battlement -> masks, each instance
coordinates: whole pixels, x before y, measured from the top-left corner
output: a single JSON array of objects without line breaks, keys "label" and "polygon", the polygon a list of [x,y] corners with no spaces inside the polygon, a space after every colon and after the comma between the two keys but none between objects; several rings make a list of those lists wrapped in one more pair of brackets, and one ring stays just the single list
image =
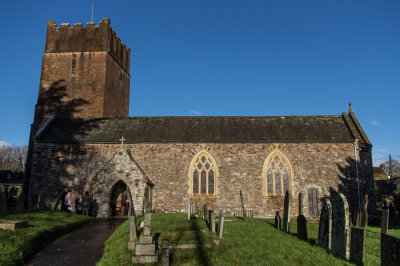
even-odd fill
[{"label": "battlement", "polygon": [[130,48],[125,45],[116,34],[110,25],[110,18],[104,18],[97,27],[94,22],[88,22],[85,27],[80,23],[75,23],[71,28],[69,23],[62,23],[58,28],[54,20],[47,21],[47,35],[46,40],[45,53],[74,52],[88,52],[107,51],[121,66],[129,74],[130,60]]}]

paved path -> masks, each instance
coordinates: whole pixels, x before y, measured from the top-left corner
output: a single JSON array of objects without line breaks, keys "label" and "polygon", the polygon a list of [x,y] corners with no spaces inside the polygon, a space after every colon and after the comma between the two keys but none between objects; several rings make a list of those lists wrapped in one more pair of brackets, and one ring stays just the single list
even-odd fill
[{"label": "paved path", "polygon": [[104,247],[104,243],[120,224],[124,222],[127,219],[100,219],[95,223],[84,227],[57,240],[39,252],[33,259],[29,265],[83,265],[87,266],[94,265],[101,259]]}]

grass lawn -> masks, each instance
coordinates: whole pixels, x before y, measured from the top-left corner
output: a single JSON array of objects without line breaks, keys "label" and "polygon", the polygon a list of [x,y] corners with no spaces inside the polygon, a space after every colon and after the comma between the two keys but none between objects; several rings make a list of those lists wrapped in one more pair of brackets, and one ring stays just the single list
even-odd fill
[{"label": "grass lawn", "polygon": [[[244,220],[236,218],[226,217],[226,219],[234,219],[234,222],[224,222],[224,235],[219,246],[213,245],[211,249],[203,248],[192,250],[171,250],[172,265],[297,265],[350,265],[350,263],[335,257],[325,250],[317,246],[298,239],[296,235],[297,231],[297,223],[293,219],[291,223],[291,235],[277,230],[273,226],[273,219],[262,219],[248,218]],[[207,231],[201,234],[199,228],[207,228],[204,220],[194,220],[188,221],[185,214],[164,214],[154,213],[152,217],[152,232],[161,247],[162,238],[168,238],[171,244],[200,242],[205,243],[210,243],[217,236]],[[98,265],[131,265],[131,252],[127,249],[128,235],[128,223],[124,222],[107,241],[104,255]],[[367,227],[366,256],[366,265],[380,265],[380,227]],[[316,240],[318,236],[318,224],[308,224],[308,230],[309,238]],[[400,229],[389,229],[389,234],[400,238]],[[137,220],[140,222],[141,216]]]},{"label": "grass lawn", "polygon": [[58,212],[42,211],[32,211],[34,212],[19,214],[11,214],[4,216],[0,216],[0,220],[19,220],[28,221],[30,227],[13,231],[0,229],[0,265],[20,265],[27,262],[36,252],[61,236],[95,220],[96,219],[78,215]]}]

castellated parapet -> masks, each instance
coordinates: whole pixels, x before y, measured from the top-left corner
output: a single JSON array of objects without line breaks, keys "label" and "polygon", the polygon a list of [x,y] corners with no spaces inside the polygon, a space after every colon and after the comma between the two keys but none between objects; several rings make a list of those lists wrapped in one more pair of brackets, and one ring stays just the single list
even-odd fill
[{"label": "castellated parapet", "polygon": [[130,61],[130,48],[124,45],[124,44],[116,34],[110,25],[110,18],[104,18],[97,27],[94,22],[88,22],[85,27],[80,23],[75,23],[71,28],[69,23],[62,23],[60,27],[57,26],[54,20],[47,21],[47,35],[45,49],[45,53],[74,52],[86,52],[107,51],[127,73],[129,73]]}]

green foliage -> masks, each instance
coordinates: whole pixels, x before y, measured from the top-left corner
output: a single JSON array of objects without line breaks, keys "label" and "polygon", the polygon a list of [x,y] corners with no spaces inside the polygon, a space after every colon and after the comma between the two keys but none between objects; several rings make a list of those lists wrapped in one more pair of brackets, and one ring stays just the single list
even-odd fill
[{"label": "green foliage", "polygon": [[73,214],[57,212],[43,211],[34,211],[29,213],[8,215],[0,217],[1,220],[17,220],[28,221],[30,227],[13,231],[0,229],[0,265],[21,265],[27,262],[36,252],[61,236],[95,220],[94,218]]}]

